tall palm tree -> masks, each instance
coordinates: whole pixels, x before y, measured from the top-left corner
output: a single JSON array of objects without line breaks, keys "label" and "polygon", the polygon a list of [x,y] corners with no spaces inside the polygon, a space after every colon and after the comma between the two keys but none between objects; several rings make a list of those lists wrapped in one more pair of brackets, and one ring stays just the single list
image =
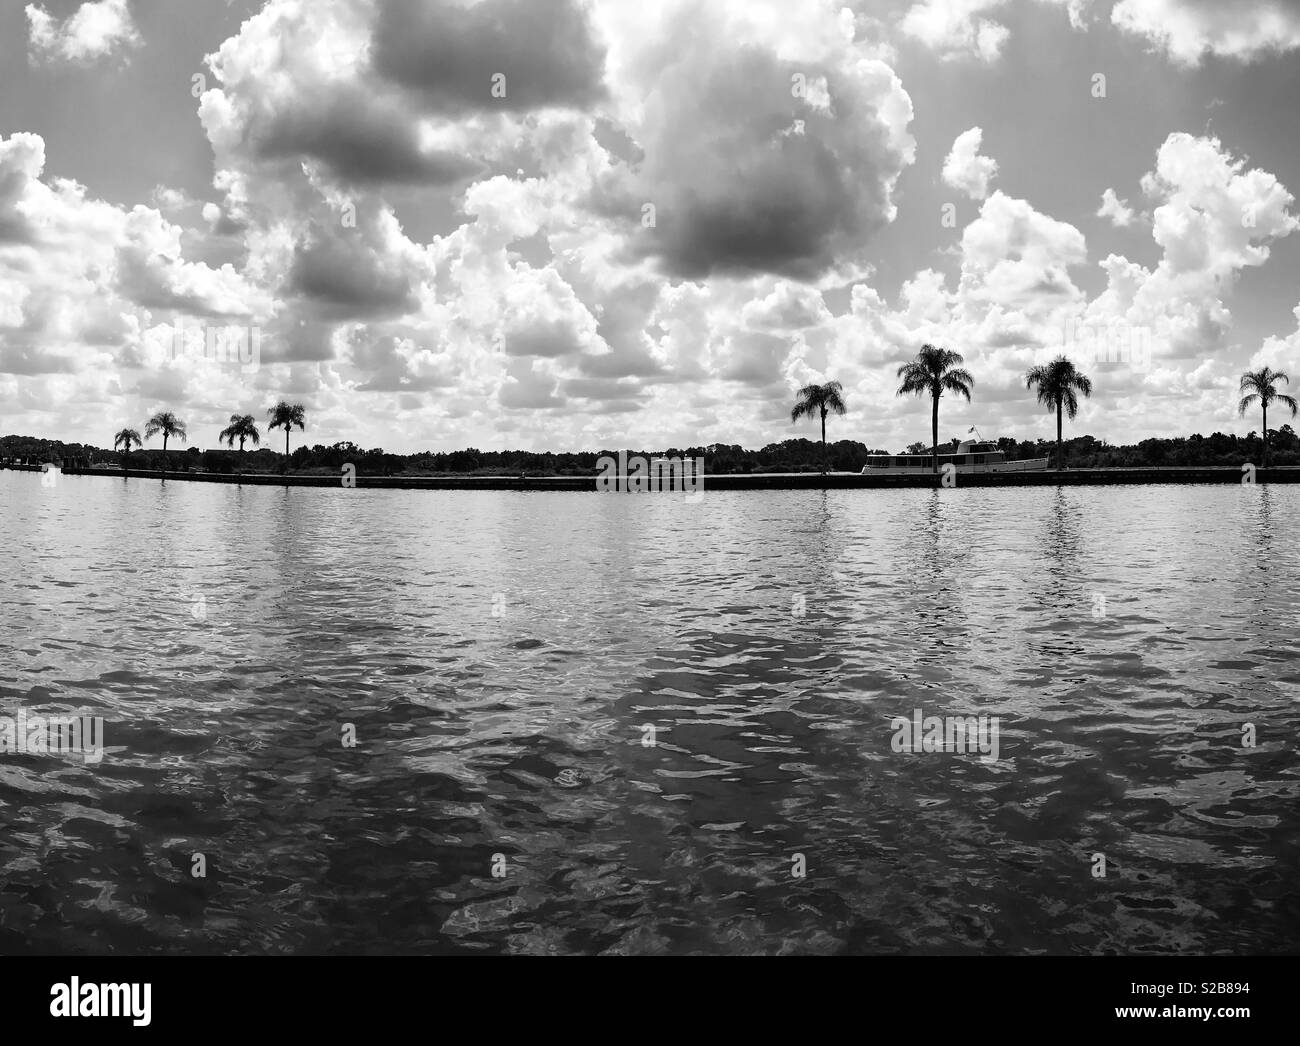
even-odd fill
[{"label": "tall palm tree", "polygon": [[899,367],[897,375],[902,381],[896,395],[929,395],[932,399],[932,449],[933,473],[938,473],[938,431],[939,401],[944,391],[963,396],[970,402],[974,379],[967,370],[961,368],[965,358],[958,353],[925,343],[914,360]]},{"label": "tall palm tree", "polygon": [[[123,448],[127,460],[133,445],[140,448],[143,444],[141,438],[137,430],[125,428],[115,434],[113,447],[116,452],[119,446]],[[128,461],[124,459],[122,467],[127,468]]]},{"label": "tall palm tree", "polygon": [[846,414],[846,406],[842,397],[842,385],[835,380],[822,385],[808,384],[798,391],[799,400],[791,411],[791,422],[796,422],[805,417],[820,416],[821,426],[821,437],[823,453],[822,474],[827,473],[826,419],[829,412],[841,416]]},{"label": "tall palm tree", "polygon": [[268,412],[270,420],[269,428],[283,427],[285,431],[286,445],[286,456],[285,467],[288,468],[289,444],[289,437],[291,429],[296,425],[300,430],[305,430],[305,408],[300,405],[291,405],[282,401]]},{"label": "tall palm tree", "polygon": [[1062,354],[1047,365],[1038,365],[1028,371],[1026,377],[1026,388],[1032,390],[1037,386],[1037,401],[1051,411],[1055,411],[1057,420],[1057,470],[1064,468],[1062,429],[1062,413],[1066,414],[1073,421],[1077,415],[1079,403],[1076,393],[1082,393],[1085,397],[1090,397],[1092,385],[1089,379],[1075,368],[1074,364]]},{"label": "tall palm tree", "polygon": [[1263,414],[1264,468],[1268,468],[1269,456],[1267,414],[1270,403],[1277,401],[1289,408],[1292,416],[1297,414],[1297,402],[1295,398],[1281,393],[1274,388],[1274,384],[1279,381],[1289,384],[1289,377],[1285,373],[1274,371],[1265,365],[1260,371],[1242,373],[1239,392],[1248,393],[1239,402],[1239,414],[1243,416],[1248,408],[1256,401],[1260,402]]},{"label": "tall palm tree", "polygon": [[161,434],[163,438],[163,472],[166,472],[167,452],[167,442],[170,437],[177,437],[183,442],[187,440],[186,425],[171,412],[165,411],[154,414],[147,422],[145,429],[144,438],[149,439],[156,435]]},{"label": "tall palm tree", "polygon": [[219,442],[225,442],[227,446],[233,448],[236,438],[239,443],[241,469],[246,441],[251,441],[255,447],[260,445],[260,433],[252,415],[237,415],[231,414],[230,423],[219,435]]}]

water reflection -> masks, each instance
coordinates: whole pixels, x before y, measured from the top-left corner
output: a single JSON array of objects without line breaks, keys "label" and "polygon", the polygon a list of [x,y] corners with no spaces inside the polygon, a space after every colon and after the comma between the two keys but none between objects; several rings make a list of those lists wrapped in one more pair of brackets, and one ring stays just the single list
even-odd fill
[{"label": "water reflection", "polygon": [[[318,490],[69,478],[53,492],[26,474],[0,473],[0,525],[12,536],[0,582],[0,699],[26,708],[101,709],[111,752],[98,770],[0,755],[0,813],[12,828],[0,853],[0,946],[10,951],[139,952],[911,952],[1280,951],[1300,932],[1294,776],[1286,743],[1297,730],[1294,605],[1300,594],[1298,551],[1278,531],[1300,506],[1291,487],[758,492],[705,497]],[[999,762],[891,750],[889,720],[916,710],[1001,717]],[[1111,861],[1104,883],[1089,873],[1096,852]],[[207,879],[189,874],[193,853],[209,859]],[[1241,746],[1243,723],[1256,725],[1257,746]]]}]

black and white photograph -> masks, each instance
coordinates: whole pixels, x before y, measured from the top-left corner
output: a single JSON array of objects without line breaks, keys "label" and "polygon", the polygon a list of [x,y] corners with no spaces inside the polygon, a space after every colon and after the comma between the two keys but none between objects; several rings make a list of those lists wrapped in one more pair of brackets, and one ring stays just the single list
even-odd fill
[{"label": "black and white photograph", "polygon": [[1168,962],[1090,1001],[1112,1027],[1173,1020],[1252,1028],[1249,962],[1300,954],[1300,2],[1258,0],[2,0],[0,31],[0,956],[38,959],[51,974],[41,1013],[148,1023],[146,995],[101,985],[67,958],[136,961],[205,957],[848,957],[895,962],[1002,957]]}]

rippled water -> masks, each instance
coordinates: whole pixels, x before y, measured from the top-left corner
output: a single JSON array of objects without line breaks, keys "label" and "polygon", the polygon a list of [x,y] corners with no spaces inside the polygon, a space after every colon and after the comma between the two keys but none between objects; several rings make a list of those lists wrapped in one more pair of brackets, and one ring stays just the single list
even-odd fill
[{"label": "rippled water", "polygon": [[[697,505],[671,495],[282,489],[67,476],[49,489],[32,473],[0,476],[0,715],[62,711],[104,717],[107,751],[97,766],[69,756],[0,754],[0,952],[510,952],[514,953],[1279,952],[1300,946],[1300,779],[1297,775],[1300,487],[1182,487],[712,493]],[[893,750],[890,719],[924,713],[999,716],[1001,759]]]}]

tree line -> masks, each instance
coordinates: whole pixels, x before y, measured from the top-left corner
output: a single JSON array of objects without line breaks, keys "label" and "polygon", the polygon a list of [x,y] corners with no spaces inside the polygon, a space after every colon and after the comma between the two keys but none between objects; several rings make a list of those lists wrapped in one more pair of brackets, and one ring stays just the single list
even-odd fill
[{"label": "tree line", "polygon": [[[368,475],[593,475],[603,456],[702,457],[711,473],[859,472],[871,456],[891,453],[853,440],[826,441],[826,420],[848,412],[841,383],[833,381],[801,388],[790,421],[820,420],[820,443],[803,438],[788,439],[753,450],[723,443],[658,450],[626,447],[574,452],[484,451],[473,448],[447,452],[389,453],[380,448],[364,449],[349,441],[289,449],[292,429],[306,430],[306,408],[281,401],[268,411],[267,431],[284,428],[285,454],[261,448],[262,434],[253,415],[233,414],[218,438],[230,451],[169,451],[169,442],[189,438],[185,422],[170,411],[157,412],[146,421],[143,438],[137,429],[123,428],[114,435],[113,449],[14,435],[0,437],[0,460],[35,464],[114,465],[145,470],[197,470],[221,473],[284,471],[337,474],[347,463]],[[1067,357],[1059,356],[1050,363],[1032,368],[1025,375],[1026,388],[1056,419],[1055,445],[1041,438],[1033,441],[1002,437],[995,442],[1008,461],[1047,457],[1054,449],[1057,468],[1240,466],[1244,462],[1262,461],[1263,465],[1300,465],[1300,439],[1289,425],[1268,430],[1268,408],[1279,405],[1295,417],[1298,401],[1277,389],[1289,376],[1267,367],[1241,375],[1239,414],[1258,406],[1266,439],[1254,431],[1243,437],[1219,432],[1171,438],[1151,438],[1132,445],[1114,445],[1087,435],[1064,439],[1063,422],[1077,417],[1080,396],[1089,397],[1094,386]],[[938,440],[940,403],[945,393],[971,401],[975,382],[959,353],[926,343],[914,359],[898,368],[898,395],[928,397],[931,402],[931,444],[913,443],[904,453],[921,454],[952,449]],[[161,436],[161,451],[143,447],[145,442]]]},{"label": "tree line", "polygon": [[[939,456],[951,448],[939,441],[939,406],[944,393],[971,401],[975,378],[963,367],[964,359],[960,353],[926,343],[913,360],[898,367],[897,376],[901,383],[895,395],[929,397],[931,401],[932,439],[930,445],[912,444],[906,452],[930,455],[933,473],[939,472]],[[1063,436],[1063,420],[1077,418],[1080,396],[1091,397],[1093,383],[1063,354],[1046,364],[1033,367],[1025,374],[1026,389],[1036,393],[1037,402],[1056,416],[1056,469],[1068,468],[1067,448]],[[1289,376],[1266,366],[1257,371],[1247,371],[1240,376],[1239,391],[1243,394],[1238,406],[1241,417],[1257,403],[1261,408],[1263,435],[1259,443],[1265,468],[1270,465],[1271,432],[1268,428],[1268,408],[1275,403],[1287,408],[1293,418],[1299,408],[1296,400],[1277,389],[1278,383],[1289,383]],[[839,467],[831,462],[826,442],[826,421],[829,415],[842,416],[848,412],[841,385],[837,380],[821,384],[809,384],[800,389],[790,416],[793,423],[805,418],[821,420],[822,472]],[[1171,462],[1167,464],[1239,464],[1250,457],[1233,462]],[[1099,464],[1075,463],[1075,467],[1121,467]],[[1016,442],[1000,438],[997,445],[1005,451],[1004,443]],[[1008,450],[1008,461],[1036,455],[1017,455],[1014,459]],[[1149,462],[1157,466],[1166,462]]]}]

